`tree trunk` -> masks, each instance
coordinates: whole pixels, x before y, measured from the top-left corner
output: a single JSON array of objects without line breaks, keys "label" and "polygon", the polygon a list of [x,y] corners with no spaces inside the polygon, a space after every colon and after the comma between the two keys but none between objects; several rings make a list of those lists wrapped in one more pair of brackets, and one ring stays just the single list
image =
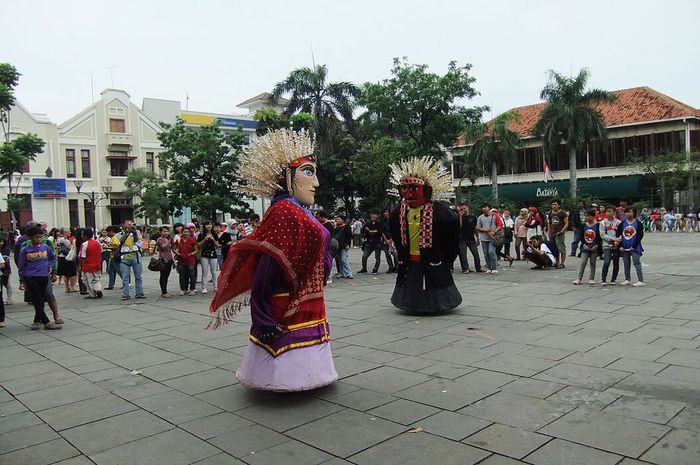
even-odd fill
[{"label": "tree trunk", "polygon": [[569,160],[570,182],[570,197],[575,199],[578,195],[577,180],[577,174],[576,159],[577,161],[576,153],[576,149],[577,148],[573,147],[569,149]]},{"label": "tree trunk", "polygon": [[492,162],[491,173],[492,196],[495,201],[498,201],[499,197],[498,188],[498,166],[496,162]]}]

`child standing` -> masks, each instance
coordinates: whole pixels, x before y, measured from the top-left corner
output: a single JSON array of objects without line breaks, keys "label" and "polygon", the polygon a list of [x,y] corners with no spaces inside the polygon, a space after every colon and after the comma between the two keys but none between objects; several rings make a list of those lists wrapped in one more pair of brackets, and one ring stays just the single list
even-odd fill
[{"label": "child standing", "polygon": [[590,262],[590,275],[588,283],[593,286],[595,281],[596,260],[600,250],[600,232],[599,225],[595,219],[596,211],[591,209],[586,211],[585,216],[585,222],[582,228],[582,243],[580,251],[581,259],[579,270],[578,277],[573,283],[577,285],[581,284],[581,281],[588,262]]},{"label": "child standing", "polygon": [[615,216],[615,207],[611,205],[606,208],[606,218],[599,222],[602,242],[604,263],[602,270],[602,285],[607,287],[607,275],[611,261],[613,265],[612,275],[610,285],[615,285],[619,270],[619,260],[620,254],[618,249],[620,241],[617,232],[620,222]]},{"label": "child standing", "polygon": [[636,218],[636,211],[632,208],[625,208],[626,219],[619,224],[617,233],[620,239],[619,246],[620,253],[623,259],[625,279],[620,285],[629,285],[631,277],[630,262],[634,263],[638,281],[631,286],[638,287],[645,286],[641,262],[641,258],[643,251],[641,243],[644,233],[642,224]]},{"label": "child standing", "polygon": [[35,226],[28,230],[27,234],[31,243],[21,248],[18,260],[19,273],[23,276],[33,304],[35,309],[35,314],[31,329],[36,330],[40,329],[42,325],[48,330],[61,329],[61,325],[50,321],[44,310],[45,302],[47,295],[47,288],[49,284],[49,274],[52,270],[57,258],[52,248],[43,242],[43,235],[41,227]]}]

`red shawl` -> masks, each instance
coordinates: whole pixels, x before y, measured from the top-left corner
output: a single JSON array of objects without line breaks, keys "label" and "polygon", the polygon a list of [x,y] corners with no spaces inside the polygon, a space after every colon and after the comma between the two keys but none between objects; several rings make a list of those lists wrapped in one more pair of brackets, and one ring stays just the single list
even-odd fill
[{"label": "red shawl", "polygon": [[273,257],[283,271],[290,290],[290,302],[285,317],[292,315],[298,311],[300,303],[308,300],[317,299],[323,296],[324,277],[324,250],[323,235],[318,224],[300,207],[288,200],[283,199],[273,203],[267,211],[257,230],[245,239],[234,244],[230,249],[218,280],[218,290],[210,306],[210,312],[216,316],[208,327],[217,328],[227,323],[245,306],[250,306],[250,294],[258,260],[261,252]]}]

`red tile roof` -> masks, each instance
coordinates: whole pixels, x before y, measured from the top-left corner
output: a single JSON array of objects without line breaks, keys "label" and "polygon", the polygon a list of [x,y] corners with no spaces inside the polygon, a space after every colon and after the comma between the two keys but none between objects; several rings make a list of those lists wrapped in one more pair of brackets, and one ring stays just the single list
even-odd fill
[{"label": "red tile roof", "polygon": [[[700,110],[694,108],[646,86],[627,89],[611,92],[618,98],[612,103],[603,103],[595,106],[602,115],[606,127],[645,123],[654,121],[693,117],[700,118]],[[524,137],[531,137],[531,132],[545,106],[545,102],[526,106],[513,108],[509,112],[520,114],[520,122],[510,122],[509,128]],[[464,137],[460,137],[457,145],[465,145]]]}]

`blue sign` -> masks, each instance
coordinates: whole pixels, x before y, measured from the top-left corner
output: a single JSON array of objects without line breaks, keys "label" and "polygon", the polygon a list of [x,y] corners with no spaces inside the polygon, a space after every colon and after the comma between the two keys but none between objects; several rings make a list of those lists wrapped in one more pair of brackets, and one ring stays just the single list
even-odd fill
[{"label": "blue sign", "polygon": [[61,178],[33,178],[33,194],[35,198],[66,198],[66,180]]},{"label": "blue sign", "polygon": [[248,120],[229,118],[218,118],[219,125],[227,127],[238,127],[239,125],[247,129],[255,129],[257,125],[257,122]]}]

